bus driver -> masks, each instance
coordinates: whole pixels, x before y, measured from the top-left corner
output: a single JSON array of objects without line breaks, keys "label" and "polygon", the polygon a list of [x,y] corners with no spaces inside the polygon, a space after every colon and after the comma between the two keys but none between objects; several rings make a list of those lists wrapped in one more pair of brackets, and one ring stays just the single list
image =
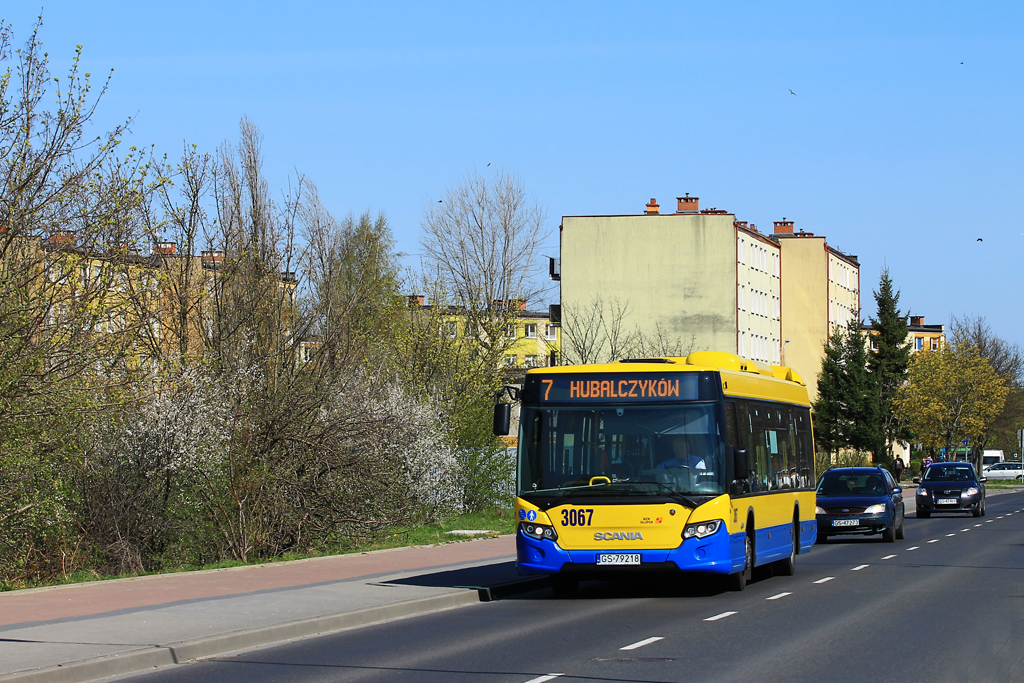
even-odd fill
[{"label": "bus driver", "polygon": [[685,467],[702,470],[706,469],[705,460],[701,457],[694,454],[690,454],[687,442],[687,437],[684,435],[677,435],[667,438],[671,439],[672,456],[656,465],[654,469],[665,469]]}]

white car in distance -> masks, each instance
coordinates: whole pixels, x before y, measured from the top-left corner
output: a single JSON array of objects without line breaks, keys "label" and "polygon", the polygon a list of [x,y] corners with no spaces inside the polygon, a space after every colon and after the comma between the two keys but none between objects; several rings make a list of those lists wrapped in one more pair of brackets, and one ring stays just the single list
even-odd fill
[{"label": "white car in distance", "polygon": [[983,471],[983,476],[991,480],[1006,480],[1021,479],[1024,474],[1024,470],[1021,462],[1001,462],[986,467]]}]

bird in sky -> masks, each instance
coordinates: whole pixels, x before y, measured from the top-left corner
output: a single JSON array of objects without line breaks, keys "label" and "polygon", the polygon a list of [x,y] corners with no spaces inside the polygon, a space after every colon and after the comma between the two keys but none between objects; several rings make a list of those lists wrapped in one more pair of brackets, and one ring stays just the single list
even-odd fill
[{"label": "bird in sky", "polygon": [[790,89],[789,88],[789,93],[794,96],[796,96],[796,93]]},{"label": "bird in sky", "polygon": [[981,242],[984,240],[981,238],[977,238],[978,243],[979,242]]},{"label": "bird in sky", "polygon": [[492,165],[492,162],[489,162],[487,165],[488,167]]},{"label": "bird in sky", "polygon": [[438,203],[443,203],[443,200],[438,200]]}]

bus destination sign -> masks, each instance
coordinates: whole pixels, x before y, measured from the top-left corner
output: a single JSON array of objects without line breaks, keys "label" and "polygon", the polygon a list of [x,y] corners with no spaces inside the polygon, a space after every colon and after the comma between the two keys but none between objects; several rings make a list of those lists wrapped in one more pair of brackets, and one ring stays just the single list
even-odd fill
[{"label": "bus destination sign", "polygon": [[570,375],[564,374],[545,376],[527,376],[524,388],[524,401],[542,403],[615,402],[643,402],[685,400],[698,400],[698,372],[664,374],[648,373],[614,373]]}]

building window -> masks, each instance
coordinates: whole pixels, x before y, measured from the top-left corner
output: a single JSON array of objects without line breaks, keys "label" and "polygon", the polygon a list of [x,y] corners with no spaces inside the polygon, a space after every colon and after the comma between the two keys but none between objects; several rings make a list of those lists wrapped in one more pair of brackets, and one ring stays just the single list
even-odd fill
[{"label": "building window", "polygon": [[448,338],[452,339],[456,338],[457,334],[457,322],[453,321],[445,322],[446,333]]},{"label": "building window", "polygon": [[557,329],[555,325],[550,325],[546,325],[546,339],[551,340],[555,340],[557,337]]},{"label": "building window", "polygon": [[537,337],[537,324],[524,324],[525,337],[533,339]]},{"label": "building window", "polygon": [[548,365],[553,367],[558,365],[557,358],[557,352],[551,352],[548,356]]},{"label": "building window", "polygon": [[514,354],[506,354],[504,357],[504,363],[506,367],[510,367],[514,368],[517,364],[517,356]]},{"label": "building window", "polygon": [[506,338],[511,339],[517,339],[517,329],[515,324],[508,324],[506,328]]},{"label": "building window", "polygon": [[538,366],[537,361],[537,355],[526,355],[525,357],[524,366],[530,368]]},{"label": "building window", "polygon": [[935,351],[939,350],[939,340],[936,336],[930,339],[930,350]]},{"label": "building window", "polygon": [[872,336],[869,342],[870,350],[874,351],[878,351],[878,346],[877,341],[873,335]]},{"label": "building window", "polygon": [[915,340],[915,347],[914,345],[915,350],[921,350],[923,347],[923,338],[921,337],[916,337]]}]

